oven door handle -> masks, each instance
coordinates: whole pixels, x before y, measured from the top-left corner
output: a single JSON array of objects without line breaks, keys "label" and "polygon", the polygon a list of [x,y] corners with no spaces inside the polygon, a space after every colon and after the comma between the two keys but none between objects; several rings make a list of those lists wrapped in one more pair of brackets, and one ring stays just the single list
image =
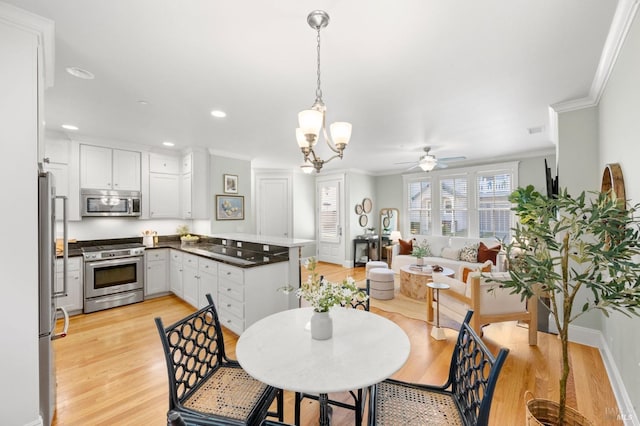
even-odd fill
[{"label": "oven door handle", "polygon": [[115,259],[99,260],[86,263],[86,266],[93,268],[97,267],[114,266],[135,262],[142,262],[142,256],[130,256],[132,257],[127,257]]}]

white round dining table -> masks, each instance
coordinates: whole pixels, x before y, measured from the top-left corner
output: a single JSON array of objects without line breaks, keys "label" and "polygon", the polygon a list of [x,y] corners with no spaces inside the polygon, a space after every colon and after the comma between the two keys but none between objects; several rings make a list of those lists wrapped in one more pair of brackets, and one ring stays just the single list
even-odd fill
[{"label": "white round dining table", "polygon": [[242,333],[236,345],[236,357],[241,366],[254,378],[277,388],[298,392],[319,394],[320,408],[320,425],[328,424],[327,393],[339,392],[365,388],[390,377],[404,365],[410,353],[410,342],[405,332],[395,323],[379,315],[366,311],[348,308],[336,307],[329,310],[333,321],[333,336],[327,340],[312,340],[308,324],[314,309],[308,307],[282,311],[259,320]]}]

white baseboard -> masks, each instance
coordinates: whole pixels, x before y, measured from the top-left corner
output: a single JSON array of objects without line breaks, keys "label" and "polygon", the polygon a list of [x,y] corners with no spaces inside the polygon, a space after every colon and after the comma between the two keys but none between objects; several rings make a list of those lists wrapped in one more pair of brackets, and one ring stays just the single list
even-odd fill
[{"label": "white baseboard", "polygon": [[[569,341],[592,347],[598,348],[600,353],[615,397],[618,405],[617,412],[613,409],[603,414],[610,420],[622,420],[625,426],[640,426],[640,422],[634,409],[633,404],[626,390],[620,373],[604,336],[601,331],[579,326],[569,325]],[[553,328],[555,329],[555,323]]]}]

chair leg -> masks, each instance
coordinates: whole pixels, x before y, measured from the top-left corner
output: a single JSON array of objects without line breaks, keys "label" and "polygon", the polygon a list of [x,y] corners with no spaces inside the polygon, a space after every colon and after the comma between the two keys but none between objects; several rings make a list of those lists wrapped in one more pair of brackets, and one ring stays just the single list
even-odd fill
[{"label": "chair leg", "polygon": [[294,424],[297,426],[301,425],[300,424],[300,420],[301,414],[300,416],[301,406],[301,401],[302,397],[301,393],[297,392],[295,394],[295,403],[294,401],[295,407]]},{"label": "chair leg", "polygon": [[355,403],[355,425],[357,426],[361,426],[362,424],[362,420],[363,408],[362,410],[363,402],[363,393],[362,389],[358,389],[357,392],[357,397]]},{"label": "chair leg", "polygon": [[284,392],[281,388],[278,392],[277,397],[277,402],[278,420],[283,423],[284,417]]}]

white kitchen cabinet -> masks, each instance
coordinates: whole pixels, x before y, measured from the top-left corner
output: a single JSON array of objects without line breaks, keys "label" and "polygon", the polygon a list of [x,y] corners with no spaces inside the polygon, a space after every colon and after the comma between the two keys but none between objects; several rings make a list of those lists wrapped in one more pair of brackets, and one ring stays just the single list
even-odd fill
[{"label": "white kitchen cabinet", "polygon": [[181,214],[182,218],[189,219],[193,218],[192,209],[192,179],[191,172],[187,174],[183,174],[181,178]]},{"label": "white kitchen cabinet", "polygon": [[183,299],[183,255],[181,251],[172,249],[170,251],[169,289],[172,292],[179,297]]},{"label": "white kitchen cabinet", "polygon": [[195,307],[199,306],[198,305],[199,291],[198,286],[199,282],[198,277],[198,257],[190,254],[183,254],[183,300]]},{"label": "white kitchen cabinet", "polygon": [[[67,284],[66,291],[63,295],[56,298],[56,305],[65,308],[68,313],[72,315],[78,313],[82,313],[83,307],[83,293],[82,266],[83,264],[82,257],[69,257],[67,263]],[[56,261],[56,274],[55,289],[56,293],[61,293],[64,289],[63,259],[59,258]]]},{"label": "white kitchen cabinet", "polygon": [[180,176],[176,174],[154,173],[149,173],[149,217],[154,219],[159,218],[180,218],[180,213],[179,195],[180,191]]},{"label": "white kitchen cabinet", "polygon": [[169,249],[154,249],[145,251],[145,297],[166,294],[169,290],[169,283],[167,278]]},{"label": "white kitchen cabinet", "polygon": [[121,150],[84,144],[80,146],[80,183],[82,188],[113,190],[135,190],[139,191],[141,186],[141,153],[132,151]]},{"label": "white kitchen cabinet", "polygon": [[152,173],[180,174],[180,158],[178,157],[153,153],[149,153],[149,171]]},{"label": "white kitchen cabinet", "polygon": [[217,274],[218,268],[218,263],[210,259],[200,258],[198,268],[199,289],[198,308],[204,307],[208,305],[208,301],[205,295],[210,294],[217,308],[218,304],[218,286],[217,288],[218,280]]},{"label": "white kitchen cabinet", "polygon": [[209,193],[208,189],[209,175],[209,155],[206,150],[190,152],[183,157],[181,168],[182,187],[181,190],[181,213],[183,218],[192,219],[210,219],[209,206]]}]

